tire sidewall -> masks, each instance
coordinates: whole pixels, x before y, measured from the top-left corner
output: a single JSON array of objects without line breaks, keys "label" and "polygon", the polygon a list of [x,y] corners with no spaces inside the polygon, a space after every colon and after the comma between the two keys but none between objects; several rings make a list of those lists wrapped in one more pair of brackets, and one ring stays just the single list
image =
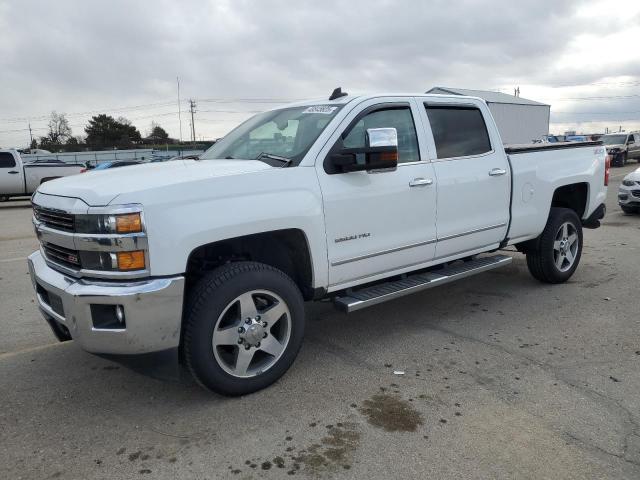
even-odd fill
[{"label": "tire sidewall", "polygon": [[[211,289],[201,290],[194,293],[194,301],[200,301],[197,309],[191,313],[189,320],[192,331],[188,352],[190,365],[200,383],[212,390],[228,395],[241,395],[264,388],[274,382],[286,372],[293,362],[300,348],[304,334],[304,304],[297,286],[283,273],[265,265],[249,264],[249,266],[258,265],[265,268],[249,269],[238,273]],[[258,376],[246,378],[235,377],[226,372],[218,363],[213,352],[212,339],[214,328],[221,312],[236,298],[249,290],[271,290],[280,296],[288,306],[291,317],[291,331],[288,344],[283,354],[274,365]],[[202,280],[200,285],[207,284],[218,272],[214,271]]]}]

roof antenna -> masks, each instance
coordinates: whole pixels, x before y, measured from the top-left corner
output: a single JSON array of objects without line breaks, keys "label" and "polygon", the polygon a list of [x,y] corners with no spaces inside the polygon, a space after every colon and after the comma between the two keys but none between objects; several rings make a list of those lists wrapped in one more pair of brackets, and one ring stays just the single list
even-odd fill
[{"label": "roof antenna", "polygon": [[348,93],[346,92],[342,92],[341,87],[336,87],[338,88],[335,88],[329,98],[329,100],[334,100],[348,95]]}]

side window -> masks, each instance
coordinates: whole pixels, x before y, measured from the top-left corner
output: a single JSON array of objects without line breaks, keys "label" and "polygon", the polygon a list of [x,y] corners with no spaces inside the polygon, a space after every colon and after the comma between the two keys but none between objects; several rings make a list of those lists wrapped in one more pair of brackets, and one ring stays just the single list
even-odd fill
[{"label": "side window", "polygon": [[0,168],[12,168],[16,166],[16,163],[14,158],[12,154],[8,152],[0,152]]},{"label": "side window", "polygon": [[634,135],[629,135],[628,137],[627,144],[633,144],[634,142]]},{"label": "side window", "polygon": [[438,159],[478,155],[491,151],[491,144],[484,119],[479,109],[472,107],[433,106],[425,105],[433,135]]},{"label": "side window", "polygon": [[396,128],[398,137],[398,163],[416,162],[420,160],[419,150],[416,131],[410,107],[402,107],[390,109],[377,110],[370,113],[361,118],[351,129],[343,140],[343,146],[346,148],[364,148],[366,143],[366,130],[372,128]]}]

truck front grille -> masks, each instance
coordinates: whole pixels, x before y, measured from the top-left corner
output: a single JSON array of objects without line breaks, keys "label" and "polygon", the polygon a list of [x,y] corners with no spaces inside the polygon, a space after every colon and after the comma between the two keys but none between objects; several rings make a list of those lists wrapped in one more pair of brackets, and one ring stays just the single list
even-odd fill
[{"label": "truck front grille", "polygon": [[49,243],[47,243],[42,245],[46,257],[53,262],[71,268],[77,269],[81,267],[80,255],[78,251],[66,248]]},{"label": "truck front grille", "polygon": [[44,208],[34,204],[33,207],[35,218],[40,222],[46,226],[54,229],[67,231],[69,232],[73,232],[75,228],[75,215],[53,209]]}]

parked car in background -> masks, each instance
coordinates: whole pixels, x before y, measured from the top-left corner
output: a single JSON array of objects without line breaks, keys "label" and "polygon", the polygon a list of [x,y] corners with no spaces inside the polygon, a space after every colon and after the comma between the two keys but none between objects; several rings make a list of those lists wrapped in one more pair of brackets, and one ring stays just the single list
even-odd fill
[{"label": "parked car in background", "polygon": [[615,133],[603,135],[600,139],[603,143],[612,159],[612,166],[620,167],[626,165],[627,161],[631,159],[635,159],[640,162],[640,133]]},{"label": "parked car in background", "polygon": [[133,165],[141,164],[143,162],[135,161],[110,161],[101,163],[94,167],[90,167],[88,166],[82,169],[82,173],[89,171],[105,170],[114,168],[118,168]]},{"label": "parked car in background", "polygon": [[43,183],[61,177],[77,174],[82,171],[82,165],[78,165],[62,163],[50,162],[40,163],[42,162],[23,163],[21,156],[16,150],[4,150],[0,152],[0,201],[8,201],[11,197],[26,196],[30,195]]},{"label": "parked car in background", "polygon": [[640,213],[640,168],[639,168],[625,176],[619,188],[618,197],[618,202],[622,210],[627,214],[636,213]]}]

